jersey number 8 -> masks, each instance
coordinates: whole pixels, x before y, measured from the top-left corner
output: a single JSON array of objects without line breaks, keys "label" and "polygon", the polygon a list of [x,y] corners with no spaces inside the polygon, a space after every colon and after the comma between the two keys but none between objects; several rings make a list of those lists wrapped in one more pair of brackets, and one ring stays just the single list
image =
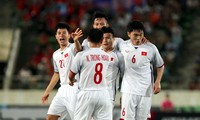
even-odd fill
[{"label": "jersey number 8", "polygon": [[[94,80],[95,84],[100,84],[102,80],[102,76],[103,64],[102,63],[98,63],[95,65],[95,69]],[[97,78],[98,76],[98,80]]]}]

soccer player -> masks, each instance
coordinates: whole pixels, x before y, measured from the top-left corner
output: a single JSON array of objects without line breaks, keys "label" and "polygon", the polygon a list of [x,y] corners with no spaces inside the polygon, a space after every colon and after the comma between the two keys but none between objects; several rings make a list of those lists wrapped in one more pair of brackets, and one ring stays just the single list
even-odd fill
[{"label": "soccer player", "polygon": [[[94,13],[93,18],[93,25],[92,27],[96,29],[100,29],[105,26],[106,27],[110,26],[109,25],[108,23],[108,19],[107,16],[103,13],[98,11]],[[115,39],[113,45],[114,48],[118,49],[119,44],[124,41],[122,38],[117,37],[113,38]],[[90,47],[90,45],[87,39],[85,39],[82,44],[83,50],[89,49]]]},{"label": "soccer player", "polygon": [[[127,33],[130,39],[122,44],[120,46],[120,50],[123,55],[124,55],[125,65],[125,70],[122,82],[121,90],[122,94],[121,116],[121,120],[146,120],[149,116],[151,105],[151,99],[152,93],[156,94],[160,92],[161,88],[160,82],[163,74],[164,68],[164,64],[163,59],[162,59],[156,46],[150,42],[144,43],[142,41],[144,37],[144,27],[142,23],[138,21],[131,21],[127,26]],[[157,69],[157,75],[154,83],[152,71],[153,72],[151,68],[152,64],[154,64]]]},{"label": "soccer player", "polygon": [[106,81],[106,73],[110,59],[109,55],[100,48],[103,37],[103,33],[101,30],[97,29],[91,29],[88,36],[88,39],[90,43],[90,49],[83,51],[78,53],[74,59],[69,73],[70,85],[73,85],[75,80],[74,77],[78,72],[80,76],[80,78],[78,82],[78,87],[80,91],[78,92],[76,105],[74,117],[74,120],[90,120],[92,116],[93,120],[112,120],[113,115],[112,114],[112,103],[111,103],[109,94]]},{"label": "soccer player", "polygon": [[110,63],[109,64],[106,77],[109,93],[111,97],[111,102],[113,103],[113,107],[114,109],[114,104],[116,93],[119,87],[119,79],[123,77],[124,71],[124,60],[123,56],[118,50],[114,49],[113,45],[114,41],[114,32],[112,28],[110,27],[102,27],[103,35],[103,41],[101,45],[101,48],[110,55],[111,59]]},{"label": "soccer player", "polygon": [[74,85],[73,87],[68,84],[68,75],[70,67],[72,63],[72,60],[75,56],[76,52],[81,51],[81,46],[78,40],[82,35],[82,31],[78,27],[75,32],[71,34],[71,36],[74,40],[74,44],[69,43],[70,35],[69,31],[70,29],[69,25],[68,25],[64,23],[58,23],[56,27],[56,32],[55,37],[60,47],[58,50],[53,53],[53,57],[54,73],[49,84],[46,89],[42,97],[42,103],[47,103],[50,93],[56,84],[59,80],[60,78],[60,86],[57,93],[53,99],[50,105],[47,115],[47,120],[53,120],[64,119],[64,117],[70,118],[73,119],[75,105],[77,90],[77,85]]}]

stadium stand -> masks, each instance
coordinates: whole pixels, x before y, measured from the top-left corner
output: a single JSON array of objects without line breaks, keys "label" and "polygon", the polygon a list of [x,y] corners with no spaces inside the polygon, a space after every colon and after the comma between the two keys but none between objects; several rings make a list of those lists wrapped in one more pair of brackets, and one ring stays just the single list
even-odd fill
[{"label": "stadium stand", "polygon": [[[177,0],[173,1],[164,1],[140,0],[137,2],[130,3],[131,5],[124,4],[120,4],[120,2],[114,7],[110,10],[104,9],[103,5],[104,6],[113,4],[110,2],[106,2],[92,3],[88,1],[76,1],[60,0],[50,1],[46,0],[42,1],[37,0],[23,1],[18,0],[16,3],[16,9],[19,16],[20,21],[18,24],[22,30],[22,34],[23,38],[21,38],[23,44],[27,44],[21,46],[20,53],[17,64],[15,75],[17,75],[22,68],[24,63],[26,63],[33,76],[43,73],[47,75],[51,75],[53,71],[51,64],[51,56],[53,52],[59,46],[56,46],[54,38],[54,29],[53,29],[58,21],[65,21],[70,24],[73,30],[79,26],[84,30],[84,33],[87,33],[89,27],[91,22],[91,17],[95,10],[103,10],[109,16],[111,26],[113,26],[117,36],[127,39],[125,30],[127,22],[134,19],[144,22],[146,29],[146,35],[149,40],[157,45],[161,54],[165,61],[165,71],[164,76],[162,81],[162,85],[164,89],[178,88],[181,89],[187,89],[188,86],[177,84],[180,81],[186,81],[185,84],[189,84],[187,83],[188,79],[184,80],[183,74],[180,70],[179,64],[183,63],[180,59],[184,54],[182,51],[186,49],[187,51],[187,46],[182,47],[186,41],[184,38],[188,32],[188,28],[191,27],[192,19],[195,15],[192,16],[190,13],[191,9],[196,9],[194,5],[192,5],[186,1],[181,1]],[[38,85],[38,88],[45,88],[40,85]],[[37,80],[45,82],[49,80]],[[176,86],[171,85],[171,83],[175,84]],[[42,82],[38,82],[35,84],[39,84]],[[41,68],[41,64],[43,67]]]}]

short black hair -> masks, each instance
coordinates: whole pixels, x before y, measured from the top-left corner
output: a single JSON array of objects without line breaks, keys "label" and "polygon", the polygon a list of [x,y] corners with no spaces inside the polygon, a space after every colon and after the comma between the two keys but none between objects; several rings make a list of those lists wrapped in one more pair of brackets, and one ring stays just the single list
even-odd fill
[{"label": "short black hair", "polygon": [[130,32],[134,30],[143,30],[141,31],[145,32],[145,29],[142,23],[138,21],[132,21],[128,23],[127,28],[127,32]]},{"label": "short black hair", "polygon": [[96,13],[95,11],[93,17],[93,21],[97,18],[105,18],[107,21],[108,23],[108,17],[107,17],[105,13],[104,15],[104,13],[100,11],[96,11]]},{"label": "short black hair", "polygon": [[100,43],[102,41],[103,37],[103,32],[101,30],[92,28],[89,32],[88,37],[91,42],[96,43]]},{"label": "short black hair", "polygon": [[61,22],[59,22],[56,26],[56,31],[59,29],[67,29],[68,33],[70,29],[70,27],[67,23]]},{"label": "short black hair", "polygon": [[104,26],[104,28],[103,26],[101,30],[104,32],[102,33],[111,33],[114,37],[114,32],[112,28],[110,27],[109,27]]}]

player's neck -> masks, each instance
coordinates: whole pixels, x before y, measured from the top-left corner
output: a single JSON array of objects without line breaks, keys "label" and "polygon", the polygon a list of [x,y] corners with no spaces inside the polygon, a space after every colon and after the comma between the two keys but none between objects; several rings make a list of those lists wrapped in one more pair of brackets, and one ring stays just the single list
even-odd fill
[{"label": "player's neck", "polygon": [[100,48],[101,46],[101,44],[96,43],[98,44],[94,43],[90,43],[90,48]]},{"label": "player's neck", "polygon": [[66,45],[60,45],[60,49],[61,51],[65,49],[67,47],[67,43]]},{"label": "player's neck", "polygon": [[133,41],[135,42],[131,41],[131,44],[134,46],[138,46],[142,44],[142,42],[137,42]]},{"label": "player's neck", "polygon": [[114,48],[112,46],[111,48],[105,49],[103,47],[103,49],[105,52],[109,52],[113,50]]}]

